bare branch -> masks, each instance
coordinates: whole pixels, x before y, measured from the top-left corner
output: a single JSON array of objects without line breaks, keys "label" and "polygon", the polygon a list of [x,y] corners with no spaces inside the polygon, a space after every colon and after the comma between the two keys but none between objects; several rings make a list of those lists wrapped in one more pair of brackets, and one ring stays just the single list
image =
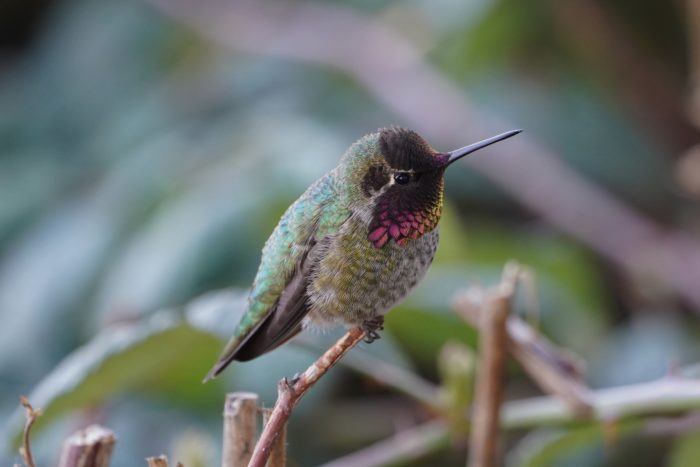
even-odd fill
[{"label": "bare branch", "polygon": [[[508,349],[538,385],[546,392],[558,396],[580,417],[589,417],[592,411],[588,387],[584,383],[581,375],[582,361],[572,353],[556,346],[529,325],[515,315],[510,315],[507,320],[506,328]],[[468,322],[476,328],[481,325],[484,306],[483,299],[485,294],[478,289],[471,289],[456,295],[453,301],[453,308]],[[528,275],[523,275],[524,269],[515,262],[510,262],[505,267],[501,286],[507,293],[514,294],[517,286]],[[531,277],[526,284],[530,283]]]},{"label": "bare branch", "polygon": [[30,444],[30,432],[37,418],[42,415],[41,409],[34,409],[30,403],[26,396],[20,396],[20,404],[26,409],[26,420],[23,435],[23,442],[20,448],[20,453],[26,466],[27,467],[35,467]]},{"label": "bare branch", "polygon": [[[558,347],[552,343],[517,316],[509,316],[507,323],[507,342],[509,350],[538,385],[546,392],[555,395],[560,398],[580,417],[590,416],[591,408],[589,390],[586,385],[582,383],[580,359],[567,350]],[[468,322],[474,327],[478,327],[480,318],[480,299],[472,292],[468,291],[458,294],[455,298],[453,304],[455,310]]]},{"label": "bare branch", "polygon": [[506,333],[506,321],[510,312],[513,287],[504,281],[500,288],[484,292],[483,303],[483,310],[479,327],[479,350],[475,398],[474,398],[468,466],[473,467],[493,467],[497,465],[496,460],[499,436],[500,413],[503,391],[503,376],[507,354]]},{"label": "bare branch", "polygon": [[223,447],[222,460],[222,467],[238,467],[247,465],[252,455],[256,437],[258,406],[258,395],[250,392],[227,393],[225,404],[224,415]]},{"label": "bare branch", "polygon": [[700,411],[693,411],[682,416],[668,417],[656,417],[646,422],[645,432],[655,436],[680,436],[688,433],[697,432],[700,427]]},{"label": "bare branch", "polygon": [[590,399],[590,390],[582,381],[576,359],[569,352],[555,346],[518,317],[510,317],[508,324],[508,332],[512,342],[509,348],[511,352],[537,384],[546,392],[558,396],[580,419],[590,416],[592,409]]},{"label": "bare branch", "polygon": [[[632,385],[590,391],[590,398],[592,409],[592,420],[600,421],[621,420],[634,417],[645,417],[663,414],[678,414],[700,409],[700,381],[673,377],[667,377],[659,380]],[[523,400],[511,401],[505,405],[501,415],[503,426],[509,429],[520,429],[548,425],[563,425],[581,420],[560,399],[551,397],[537,397]]]},{"label": "bare branch", "polygon": [[[286,433],[287,429],[285,424],[277,437],[272,447],[270,456],[265,467],[285,467],[286,463]],[[263,409],[263,426],[267,425],[272,414],[272,409]]]},{"label": "bare branch", "polygon": [[[583,423],[608,423],[612,420],[620,422],[627,420],[641,418],[649,418],[651,423],[639,423],[636,430],[673,429],[655,424],[662,415],[673,415],[700,410],[700,381],[681,378],[665,378],[660,380],[626,386],[591,391],[592,417]],[[414,448],[423,455],[436,451],[449,444],[449,427],[446,421],[436,420],[435,421],[413,428],[326,464],[322,467],[348,467],[356,465],[377,466],[398,463],[403,459],[411,458]],[[581,427],[581,419],[558,398],[551,395],[514,401],[509,401],[504,404],[501,413],[501,428],[508,430],[519,430],[547,426],[566,426],[573,423]],[[689,423],[694,423],[695,419],[691,412]]]},{"label": "bare branch", "polygon": [[388,465],[399,464],[403,460],[414,460],[435,451],[448,445],[448,428],[446,422],[439,420],[435,420],[400,432],[389,438],[323,465],[322,467],[378,467]]},{"label": "bare branch", "polygon": [[59,467],[108,467],[116,440],[115,434],[110,430],[98,425],[91,425],[84,429],[78,431],[65,440],[59,464]]},{"label": "bare branch", "polygon": [[303,373],[290,382],[285,377],[278,383],[278,397],[272,413],[259,439],[248,467],[265,467],[275,441],[284,428],[294,407],[300,399],[327,371],[365,336],[365,331],[360,328],[352,328]]},{"label": "bare branch", "polygon": [[416,400],[436,411],[441,409],[439,401],[439,388],[430,382],[411,371],[378,358],[368,352],[358,349],[342,361],[342,365],[362,374],[381,384],[391,387],[395,390]]}]

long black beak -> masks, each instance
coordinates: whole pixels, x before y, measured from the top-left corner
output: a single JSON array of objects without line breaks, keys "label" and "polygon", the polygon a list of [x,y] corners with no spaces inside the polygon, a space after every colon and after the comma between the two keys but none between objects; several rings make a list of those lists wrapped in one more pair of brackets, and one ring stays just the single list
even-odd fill
[{"label": "long black beak", "polygon": [[498,142],[499,142],[516,135],[522,132],[521,128],[516,130],[513,130],[494,136],[461,148],[455,150],[448,153],[449,158],[448,159],[446,165],[449,165],[463,157],[476,151]]}]

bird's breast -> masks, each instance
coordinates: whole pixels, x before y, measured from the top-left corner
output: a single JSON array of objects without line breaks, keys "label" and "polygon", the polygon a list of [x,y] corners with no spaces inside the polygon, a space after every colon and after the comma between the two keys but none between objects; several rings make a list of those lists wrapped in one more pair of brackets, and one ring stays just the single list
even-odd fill
[{"label": "bird's breast", "polygon": [[382,248],[376,248],[367,238],[367,224],[357,219],[351,219],[330,243],[311,275],[307,291],[310,307],[309,320],[316,323],[335,323],[358,324],[367,319],[383,314],[408,294],[423,277],[431,263],[438,245],[439,235],[437,228],[414,240],[408,242],[402,246],[390,241]]}]

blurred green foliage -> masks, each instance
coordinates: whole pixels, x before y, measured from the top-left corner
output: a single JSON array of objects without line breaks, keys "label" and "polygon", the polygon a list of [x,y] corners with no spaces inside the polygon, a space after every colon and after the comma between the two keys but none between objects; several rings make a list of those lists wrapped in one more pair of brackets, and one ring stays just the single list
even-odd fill
[{"label": "blurred green foliage", "polygon": [[[336,71],[298,63],[235,53],[205,40],[147,3],[134,0],[116,2],[56,1],[0,4],[3,21],[33,21],[4,40],[0,73],[0,418],[8,420],[0,460],[3,465],[18,459],[13,444],[22,415],[16,409],[18,394],[32,392],[32,402],[47,411],[33,443],[42,465],[53,461],[62,439],[85,418],[99,419],[120,434],[113,466],[139,465],[145,456],[166,452],[193,452],[192,459],[218,445],[220,407],[225,390],[255,390],[271,406],[277,379],[301,370],[334,335],[307,334],[302,346],[292,344],[252,363],[236,365],[221,381],[204,386],[199,383],[236,320],[245,292],[212,294],[204,315],[174,308],[212,290],[235,286],[244,290],[253,278],[262,245],[287,205],[336,162],[349,143],[378,127],[401,122],[354,81]],[[356,1],[342,5],[392,27],[425,52],[426,59],[473,98],[480,108],[526,128],[578,171],[672,228],[698,232],[698,209],[676,184],[672,171],[687,128],[657,119],[652,102],[609,61],[610,52],[591,39],[600,30],[595,18],[581,14],[577,29],[568,23],[587,2],[480,0],[471,2],[414,0],[376,2]],[[623,277],[595,254],[543,223],[478,175],[461,171],[449,175],[440,249],[430,273],[411,297],[388,316],[386,337],[367,349],[374,355],[440,383],[437,361],[443,345],[452,339],[473,347],[478,336],[449,310],[450,296],[468,283],[493,284],[505,262],[513,258],[531,267],[536,277],[540,328],[554,341],[581,354],[588,361],[592,385],[623,384],[662,376],[670,365],[692,361],[699,356],[697,321],[672,295],[634,293],[633,278]],[[415,402],[339,367],[303,400],[290,426],[290,455],[300,465],[315,465],[392,434],[396,426],[419,420],[425,415]],[[507,441],[521,457],[512,466],[635,466],[635,450],[643,443],[652,459],[668,458],[674,467],[697,465],[697,434],[680,435],[672,442],[649,443],[650,433],[629,443],[602,443],[600,427],[515,434]],[[651,73],[660,71],[670,84],[686,81],[686,25],[680,3],[591,2]],[[510,390],[519,397],[536,393],[520,373],[512,372]],[[447,447],[432,460],[442,465],[462,464],[460,450]],[[682,121],[684,102],[668,102]],[[308,427],[323,427],[307,437]]]}]

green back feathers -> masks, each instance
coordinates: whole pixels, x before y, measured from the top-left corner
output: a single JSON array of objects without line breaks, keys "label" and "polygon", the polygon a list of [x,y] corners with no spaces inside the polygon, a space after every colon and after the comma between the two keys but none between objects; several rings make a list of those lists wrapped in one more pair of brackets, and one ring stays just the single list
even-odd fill
[{"label": "green back feathers", "polygon": [[330,172],[310,186],[303,195],[288,208],[263,248],[261,262],[250,293],[247,310],[216,364],[207,376],[205,381],[218,375],[230,362],[236,358],[236,354],[255,331],[275,309],[281,296],[290,283],[302,259],[308,252],[309,246],[325,237],[334,236],[351,213],[338,202],[342,197],[337,194],[338,186],[333,172]]}]

